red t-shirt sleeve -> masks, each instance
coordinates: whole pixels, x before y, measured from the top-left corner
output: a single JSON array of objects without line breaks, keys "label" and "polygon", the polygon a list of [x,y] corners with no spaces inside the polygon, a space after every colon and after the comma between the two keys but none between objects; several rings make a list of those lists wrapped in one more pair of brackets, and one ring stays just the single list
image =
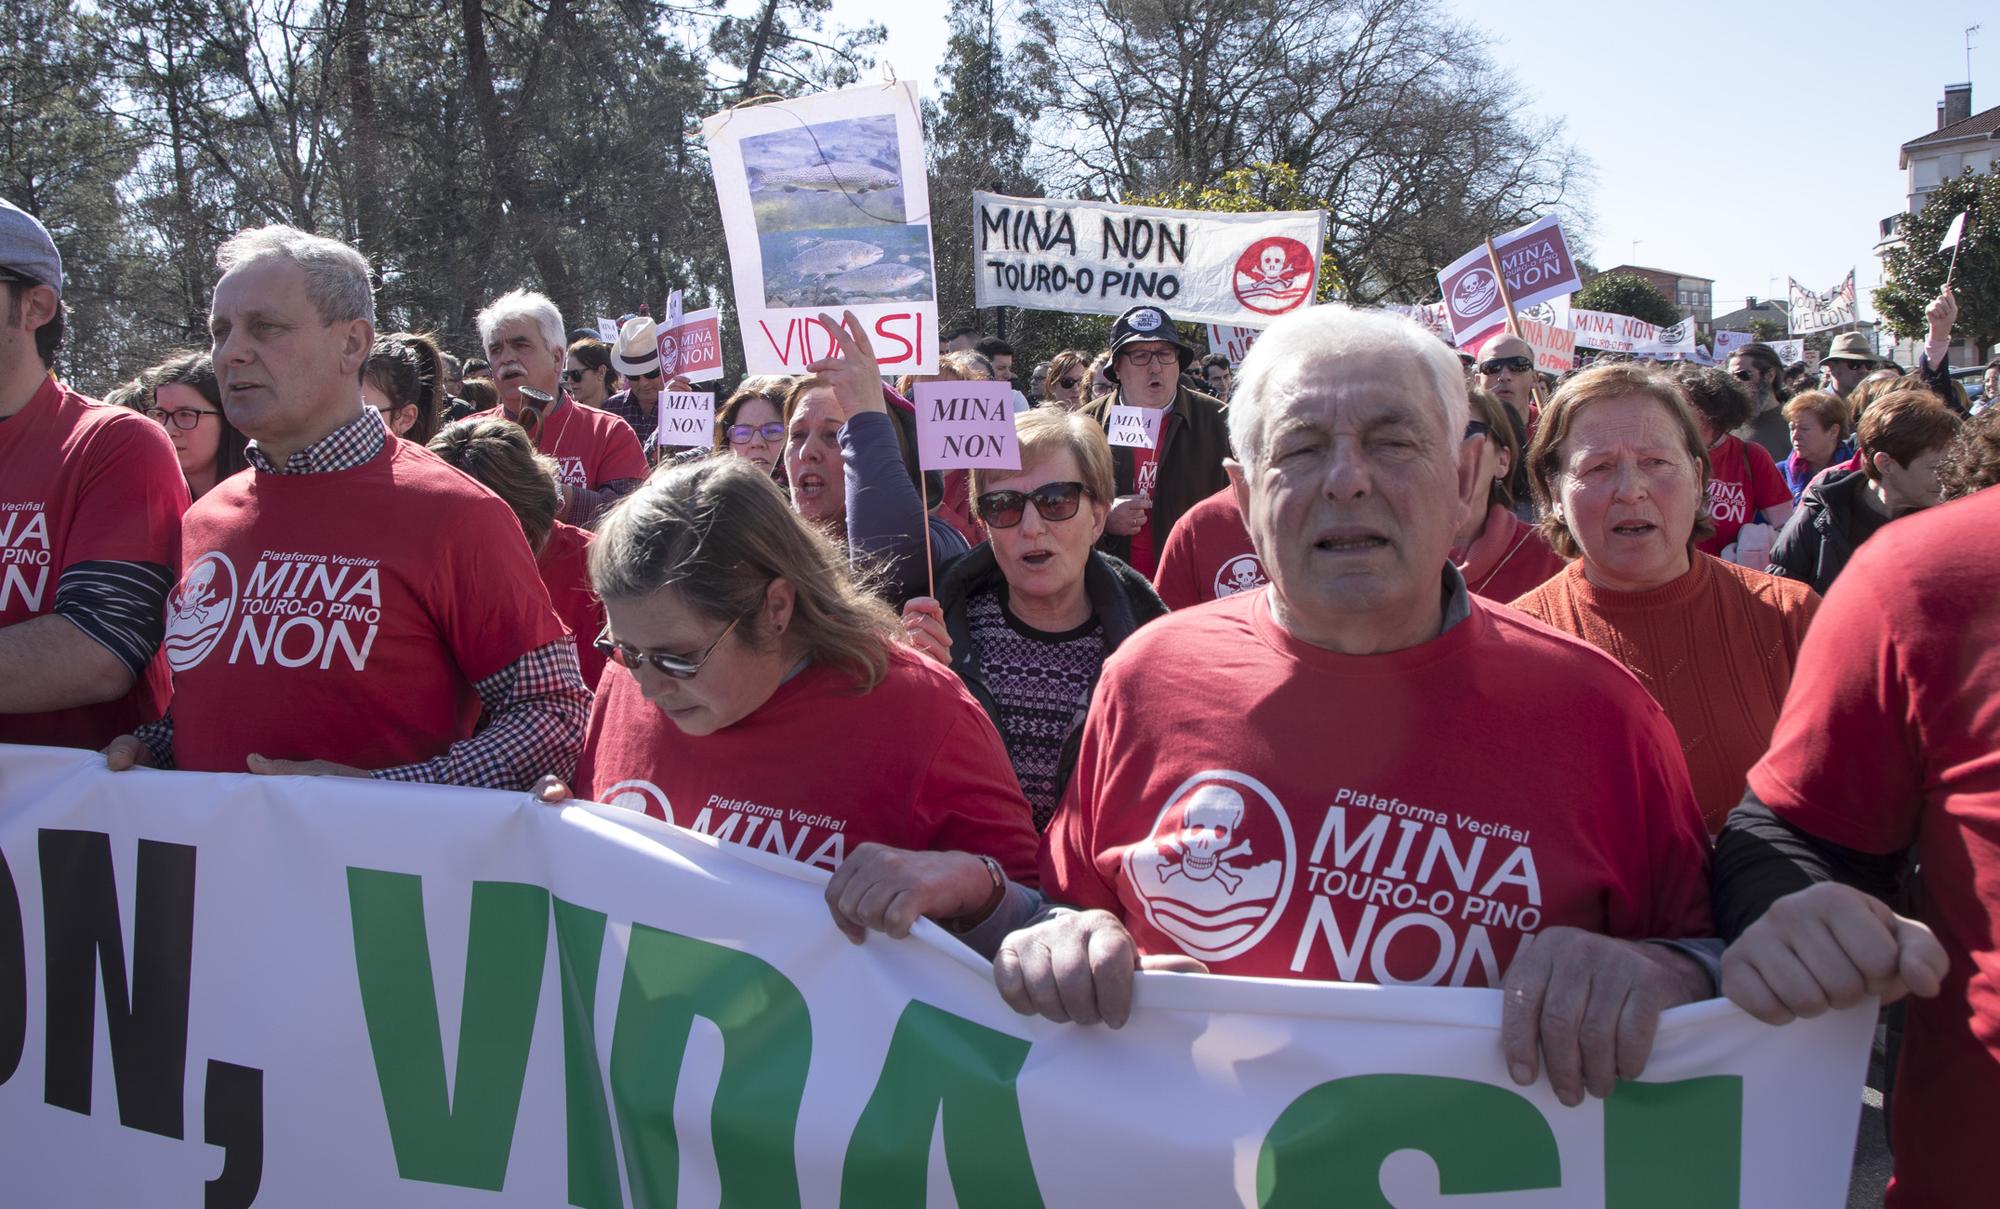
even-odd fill
[{"label": "red t-shirt sleeve", "polygon": [[650,471],[641,446],[630,425],[613,417],[614,422],[604,427],[605,436],[598,476],[592,486],[597,487],[608,482],[630,479],[645,479]]},{"label": "red t-shirt sleeve", "polygon": [[931,822],[930,848],[935,851],[960,851],[993,857],[1012,881],[1031,887],[1039,885],[1032,811],[1021,791],[1002,741],[984,711],[967,695],[938,702],[939,708],[956,708],[957,716],[948,725],[918,787],[918,803]]},{"label": "red t-shirt sleeve", "polygon": [[1785,479],[1768,450],[1761,445],[1745,441],[1744,445],[1747,462],[1750,494],[1753,508],[1758,510],[1793,503],[1793,496]]},{"label": "red t-shirt sleeve", "polygon": [[135,415],[132,420],[103,424],[92,439],[93,446],[64,545],[64,567],[91,561],[121,561],[157,564],[178,571],[182,563],[181,517],[190,504],[189,492],[170,439],[159,425]]},{"label": "red t-shirt sleeve", "polygon": [[431,605],[456,663],[468,680],[476,684],[511,665],[525,654],[564,637],[568,631],[556,614],[517,519],[507,505],[491,494],[465,504],[452,519],[456,529],[450,556],[441,563],[431,585]]},{"label": "red t-shirt sleeve", "polygon": [[1868,563],[1860,569],[1867,582],[1849,582],[1857,568],[1850,564],[1838,591],[1826,598],[1806,636],[1791,686],[1765,756],[1749,773],[1749,786],[1773,811],[1804,830],[1845,847],[1881,854],[1902,851],[1916,840],[1924,780],[1918,713],[1905,672],[1909,653],[1899,649]]},{"label": "red t-shirt sleeve", "polygon": [[1170,533],[1161,553],[1153,582],[1154,589],[1170,610],[1184,609],[1202,602],[1201,579],[1197,562],[1195,536],[1196,514],[1192,510],[1179,520]]},{"label": "red t-shirt sleeve", "polygon": [[1040,852],[1041,888],[1048,900],[1084,909],[1105,909],[1123,920],[1125,913],[1115,885],[1106,881],[1098,871],[1094,841],[1096,805],[1103,791],[1098,782],[1105,770],[1104,746],[1107,741],[1105,719],[1116,711],[1107,684],[1101,682],[1086,720],[1077,764],[1062,800],[1042,838]]}]

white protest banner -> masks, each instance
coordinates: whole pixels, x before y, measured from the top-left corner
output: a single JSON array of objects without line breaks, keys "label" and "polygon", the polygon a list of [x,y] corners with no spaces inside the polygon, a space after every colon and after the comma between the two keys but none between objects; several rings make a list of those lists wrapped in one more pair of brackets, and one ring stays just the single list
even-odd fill
[{"label": "white protest banner", "polygon": [[1738,349],[1756,341],[1755,335],[1749,333],[1717,330],[1714,334],[1713,355],[1718,362],[1724,361]]},{"label": "white protest banner", "polygon": [[867,86],[725,111],[702,121],[729,252],[748,373],[796,373],[838,349],[815,315],[853,310],[866,328],[882,366],[898,373],[935,373],[938,353],[937,320],[925,158],[915,85],[901,82]]},{"label": "white protest banner", "polygon": [[1157,446],[1165,409],[1147,408],[1115,403],[1109,410],[1107,440],[1110,445],[1152,449]]},{"label": "white protest banner", "polygon": [[616,320],[608,318],[600,317],[597,320],[597,328],[600,338],[607,343],[615,347],[619,337],[619,326]]},{"label": "white protest banner", "polygon": [[1518,319],[1521,336],[1534,350],[1537,371],[1559,374],[1575,367],[1576,334],[1567,328],[1523,316]]},{"label": "white protest banner", "polygon": [[1208,344],[1211,353],[1219,353],[1228,357],[1232,369],[1240,365],[1241,361],[1262,331],[1258,328],[1224,325],[1206,324]]},{"label": "white protest banner", "polygon": [[1788,278],[1790,302],[1790,330],[1795,333],[1810,333],[1857,322],[1855,287],[1855,273],[1852,269],[1842,282],[1823,294],[1802,287],[1795,279]]},{"label": "white protest banner", "polygon": [[[1543,301],[1575,292],[1582,283],[1558,219],[1551,215],[1491,240],[1516,313]],[[1436,274],[1457,342],[1463,345],[1485,331],[1505,323],[1506,307],[1487,247],[1482,243]]]},{"label": "white protest banner", "polygon": [[715,395],[711,392],[663,390],[658,397],[657,444],[663,448],[712,448],[714,443]]},{"label": "white protest banner", "polygon": [[[1509,1079],[1498,1042],[1498,990],[1357,986],[1140,972],[1130,1022],[1119,1031],[1019,1017],[997,997],[988,963],[926,921],[907,939],[847,944],[827,917],[824,871],[776,855],[796,827],[776,816],[731,844],[616,806],[540,806],[523,795],[355,780],[106,770],[94,752],[0,748],[1,989],[0,1127],[7,1139],[6,1201],[23,1206],[585,1206],[734,1205],[833,1209],[837,1206],[1436,1205],[1440,1191],[1549,1209],[1762,1209],[1843,1204],[1875,1012],[1873,1005],[1772,1029],[1715,1000],[1666,1012],[1642,1078],[1573,1108]],[[698,803],[670,804],[680,822],[703,825]]]},{"label": "white protest banner", "polygon": [[986,468],[1017,470],[1021,468],[1012,397],[1016,392],[1005,382],[949,381],[918,383],[912,391],[918,431],[919,466],[927,470]]},{"label": "white protest banner", "polygon": [[1009,306],[1076,313],[1117,315],[1140,303],[1157,303],[1179,321],[1255,326],[1311,303],[1317,288],[1326,216],[1323,211],[1232,213],[1175,210],[1065,199],[1030,199],[978,192],[974,194],[975,303],[978,307]]},{"label": "white protest banner", "polygon": [[1635,350],[1642,355],[1661,360],[1692,360],[1699,347],[1696,342],[1696,324],[1693,318],[1689,317],[1670,327],[1656,329],[1656,335],[1650,343]]},{"label": "white protest banner", "polygon": [[1382,308],[1411,318],[1448,344],[1456,347],[1458,342],[1452,330],[1449,312],[1443,302],[1415,304],[1383,304]]},{"label": "white protest banner", "polygon": [[1656,325],[1625,315],[1574,308],[1570,313],[1570,323],[1579,346],[1598,350],[1630,353],[1657,341],[1660,330]]},{"label": "white protest banner", "polygon": [[1787,366],[1804,361],[1806,357],[1806,347],[1803,339],[1792,339],[1766,342]]},{"label": "white protest banner", "polygon": [[668,376],[679,376],[692,384],[720,379],[725,372],[720,344],[720,321],[718,308],[705,308],[681,315],[677,324],[658,330],[662,361]]}]

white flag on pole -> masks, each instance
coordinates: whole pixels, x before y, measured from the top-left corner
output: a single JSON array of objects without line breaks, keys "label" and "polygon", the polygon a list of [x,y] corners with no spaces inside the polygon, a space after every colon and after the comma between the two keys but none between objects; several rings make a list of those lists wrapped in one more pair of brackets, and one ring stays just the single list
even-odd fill
[{"label": "white flag on pole", "polygon": [[1962,211],[1953,218],[1939,247],[1940,251],[1957,246],[1962,236],[1967,212]]}]

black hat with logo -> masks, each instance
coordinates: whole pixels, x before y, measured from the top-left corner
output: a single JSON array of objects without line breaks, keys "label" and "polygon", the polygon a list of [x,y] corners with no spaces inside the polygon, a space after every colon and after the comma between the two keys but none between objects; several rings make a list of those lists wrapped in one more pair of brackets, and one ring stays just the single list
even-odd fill
[{"label": "black hat with logo", "polygon": [[1117,381],[1116,365],[1119,352],[1127,345],[1142,342],[1164,342],[1173,345],[1177,351],[1180,370],[1185,371],[1193,361],[1195,350],[1183,341],[1170,317],[1158,306],[1142,305],[1130,309],[1118,318],[1112,329],[1109,348],[1112,358],[1105,370],[1106,376],[1113,382]]}]

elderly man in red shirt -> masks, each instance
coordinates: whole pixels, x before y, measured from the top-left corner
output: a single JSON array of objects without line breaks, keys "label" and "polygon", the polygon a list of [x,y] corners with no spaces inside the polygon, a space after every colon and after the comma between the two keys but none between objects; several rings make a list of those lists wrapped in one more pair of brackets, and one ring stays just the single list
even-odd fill
[{"label": "elderly man in red shirt", "polygon": [[1152,623],[1106,661],[1069,790],[1043,841],[1042,891],[1061,907],[1007,939],[995,961],[996,984],[1012,1007],[1062,1020],[1123,1022],[1140,958],[1244,976],[1504,988],[1502,1043],[1513,1077],[1527,1085],[1544,1064],[1557,1097],[1571,1104],[1641,1073],[1661,1010],[1713,994],[1718,946],[1708,938],[1707,840],[1673,728],[1641,685],[1602,653],[1495,603],[1472,597],[1448,557],[1459,521],[1478,493],[1476,448],[1464,440],[1468,395],[1453,353],[1410,321],[1387,314],[1321,306],[1277,321],[1244,360],[1232,409],[1230,476],[1269,584]]}]

